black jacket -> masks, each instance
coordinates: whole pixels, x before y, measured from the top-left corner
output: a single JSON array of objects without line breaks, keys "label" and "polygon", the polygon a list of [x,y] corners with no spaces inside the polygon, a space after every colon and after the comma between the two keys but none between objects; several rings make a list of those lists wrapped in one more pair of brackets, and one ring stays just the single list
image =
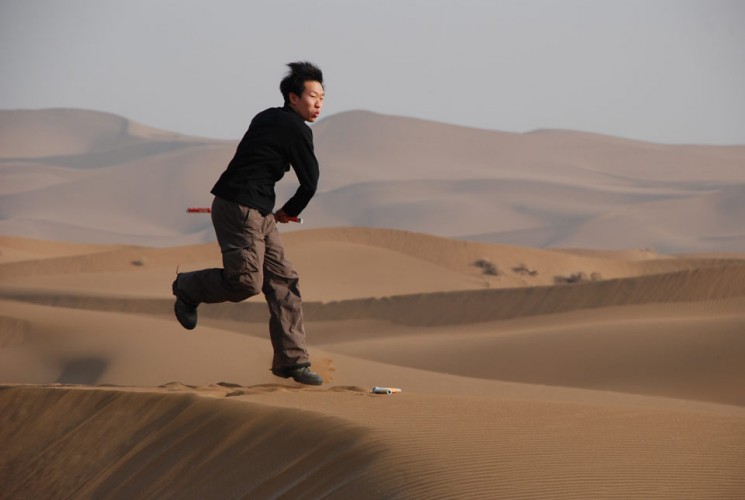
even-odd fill
[{"label": "black jacket", "polygon": [[234,157],[211,191],[213,195],[259,210],[264,216],[274,212],[275,200],[274,186],[292,166],[298,178],[300,185],[295,194],[281,207],[288,216],[297,216],[305,208],[316,191],[319,174],[318,164],[314,151],[312,131],[301,117],[289,107],[270,108],[256,115],[238,146]]}]

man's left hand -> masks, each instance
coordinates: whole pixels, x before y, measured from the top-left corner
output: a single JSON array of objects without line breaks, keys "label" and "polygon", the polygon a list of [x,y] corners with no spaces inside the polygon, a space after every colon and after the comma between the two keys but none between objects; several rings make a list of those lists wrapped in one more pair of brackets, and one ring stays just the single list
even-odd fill
[{"label": "man's left hand", "polygon": [[286,223],[290,222],[289,216],[281,209],[274,213],[274,217],[277,222],[285,224]]}]

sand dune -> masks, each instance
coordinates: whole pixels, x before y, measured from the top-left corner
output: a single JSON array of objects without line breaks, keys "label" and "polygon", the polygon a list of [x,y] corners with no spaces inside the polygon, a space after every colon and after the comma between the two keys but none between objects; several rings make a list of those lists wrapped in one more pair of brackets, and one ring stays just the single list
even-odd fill
[{"label": "sand dune", "polygon": [[1,110],[0,115],[0,156],[7,158],[61,158],[75,156],[84,156],[90,153],[108,153],[134,145],[141,145],[149,141],[173,141],[199,143],[201,139],[152,128],[113,114],[86,110],[68,109],[59,108],[32,111],[22,110]]},{"label": "sand dune", "polygon": [[[0,470],[0,498],[671,498],[743,498],[745,491],[745,259],[742,221],[745,148],[660,145],[567,131],[506,134],[356,111],[330,117],[313,126],[325,183],[306,215],[309,224],[282,227],[287,253],[300,272],[311,360],[326,383],[317,389],[272,376],[266,305],[260,296],[239,304],[201,305],[198,329],[184,331],[173,318],[170,285],[177,271],[221,266],[208,215],[187,216],[184,207],[209,203],[208,190],[231,155],[234,144],[157,131],[112,115],[74,110],[0,112]],[[401,387],[401,394],[374,395],[372,386]],[[290,181],[280,187],[280,199],[295,189]]]},{"label": "sand dune", "polygon": [[[504,319],[525,314],[544,314],[576,309],[652,302],[679,302],[733,297],[742,292],[744,259],[708,257],[670,257],[643,251],[606,253],[554,251],[452,240],[416,233],[375,229],[351,228],[295,232],[285,235],[287,252],[301,273],[301,288],[306,304],[306,313],[315,319],[374,318],[418,324],[458,323]],[[60,257],[48,258],[33,254],[0,265],[0,295],[48,303],[127,311],[170,312],[170,286],[177,269],[187,270],[221,266],[219,252],[215,244],[170,248],[93,246],[49,243],[46,250],[59,252]],[[203,314],[236,319],[265,318],[266,310],[260,297],[239,305],[228,304],[205,307]],[[42,241],[0,238],[0,251],[10,256],[19,249],[45,248]],[[554,287],[555,280],[587,279],[583,287]],[[494,265],[497,275],[487,274],[474,264],[482,260]]]},{"label": "sand dune", "polygon": [[[741,190],[745,182],[745,146],[667,146],[570,131],[547,130],[524,134],[481,130],[358,111],[331,116],[314,125],[316,149],[323,168],[318,194],[305,214],[307,228],[350,226],[380,227],[527,246],[617,249],[630,246],[676,252],[743,251]],[[207,216],[185,214],[186,207],[210,205],[209,191],[233,154],[236,141],[214,141],[154,130],[113,115],[87,111],[85,110],[0,111],[0,127],[4,138],[0,144],[0,233],[9,235],[58,240],[164,246],[194,244],[215,239]],[[280,203],[296,189],[298,183],[291,174],[277,188]]]},{"label": "sand dune", "polygon": [[63,257],[77,255],[83,255],[106,251],[122,247],[119,245],[96,245],[57,241],[53,242],[44,240],[6,237],[0,237],[0,264],[4,264],[10,262],[34,260],[38,262],[46,259]]},{"label": "sand dune", "polygon": [[[296,409],[292,411],[256,403],[208,399],[191,394],[118,391],[91,391],[22,387],[0,389],[0,407],[6,416],[0,434],[4,449],[0,457],[0,481],[4,498],[63,496],[82,498],[266,498],[282,496],[298,498],[343,497],[365,489],[372,483],[384,497],[392,493],[392,488],[372,466],[382,459],[384,449],[367,430],[339,419]],[[74,459],[73,467],[59,467],[59,459]],[[45,474],[36,474],[41,467]]]},{"label": "sand dune", "polygon": [[[489,246],[394,231],[350,229],[320,232],[316,247],[304,249],[323,267],[323,258],[339,263],[339,254],[333,250],[340,240],[359,242],[344,250],[349,257],[381,256],[364,252],[366,238],[390,249],[385,264],[420,285],[419,293],[403,294],[408,288],[386,275],[387,296],[358,298],[349,293],[348,275],[329,273],[323,285],[330,302],[305,300],[306,320],[319,325],[311,336],[322,350],[386,363],[479,378],[637,393],[745,405],[740,387],[745,363],[745,261],[733,259],[656,259],[627,261],[628,277],[573,284],[487,288],[473,277],[470,289],[455,290],[466,281],[467,263],[463,263],[464,276],[456,274],[458,255],[445,250],[453,243],[468,254],[472,245],[486,252]],[[29,372],[13,382],[74,381],[63,374],[98,366],[96,378],[86,378],[81,382],[156,385],[164,376],[160,367],[131,376],[131,370],[147,358],[125,359],[117,345],[123,336],[135,345],[148,345],[148,357],[157,366],[158,360],[190,345],[165,368],[180,382],[206,384],[219,373],[241,376],[240,380],[271,380],[264,363],[270,354],[265,343],[267,310],[259,298],[240,304],[203,305],[200,310],[203,325],[218,329],[208,335],[186,337],[172,318],[172,298],[162,298],[172,275],[142,270],[110,255],[126,250],[49,260],[69,265],[52,267],[60,273],[4,278],[0,296],[11,300],[0,307],[6,322],[6,343],[16,346],[4,363],[9,373]],[[257,345],[248,347],[233,333],[218,342],[228,350],[201,372],[191,362],[223,335],[220,331],[249,335]],[[612,265],[615,261],[566,253],[535,250],[548,268],[561,258]],[[449,281],[427,282],[426,276],[449,266],[454,290],[442,291]],[[170,250],[171,257],[197,256],[206,249],[201,246]],[[357,286],[358,292],[383,292],[383,281]],[[19,346],[19,325],[24,325],[27,337],[38,339]],[[426,246],[431,253],[412,258],[418,245]],[[153,249],[156,257],[166,262],[169,250]],[[57,353],[55,360],[37,350],[39,346]],[[118,265],[120,272],[109,273],[102,263]],[[26,270],[45,269],[36,261],[29,261]],[[0,265],[0,270],[18,268],[25,262]],[[515,248],[494,247],[492,252],[518,252]],[[164,319],[148,320],[130,314],[146,314]],[[100,325],[109,322],[117,325],[99,333]],[[445,257],[436,268],[432,262],[438,253]],[[111,358],[111,352],[119,352],[120,368]],[[113,286],[120,290],[129,283],[128,293],[113,293]],[[143,293],[156,284],[159,293]],[[369,269],[353,277],[362,281]],[[309,237],[296,233],[295,240]]]},{"label": "sand dune", "polygon": [[[214,244],[170,249],[67,244],[7,238],[1,248],[22,252],[0,266],[0,381],[1,492],[8,498],[47,496],[170,498],[320,497],[347,498],[432,497],[436,498],[551,497],[737,498],[743,491],[745,417],[741,386],[745,361],[745,296],[742,261],[735,256],[667,257],[646,252],[548,251],[452,240],[397,231],[348,228],[287,234],[288,251],[296,253],[311,275],[344,255],[352,262],[375,257],[415,281],[440,270],[475,279],[480,271],[469,262],[475,254],[499,260],[526,258],[540,270],[606,265],[625,277],[580,284],[457,289],[401,295],[405,280],[359,286],[367,292],[377,288],[385,299],[355,298],[344,274],[328,273],[321,292],[331,302],[306,302],[311,356],[328,383],[320,389],[303,388],[272,376],[267,367],[271,353],[266,334],[266,313],[260,301],[201,308],[201,326],[186,334],[171,317],[171,303],[156,276],[179,261],[193,266],[210,258]],[[372,385],[401,386],[405,392],[391,396],[371,395]],[[143,257],[143,265],[131,265],[132,255]]]},{"label": "sand dune", "polygon": [[[314,127],[320,155],[328,159],[324,163],[330,176],[328,188],[373,180],[409,180],[421,178],[421,173],[426,171],[428,179],[453,179],[455,169],[461,178],[481,178],[485,172],[499,173],[495,177],[507,179],[528,179],[561,182],[571,185],[589,185],[601,180],[609,183],[620,178],[630,187],[639,179],[650,185],[657,181],[669,186],[704,180],[710,183],[742,182],[742,163],[745,146],[673,146],[649,143],[574,131],[546,130],[523,134],[490,131],[450,125],[411,118],[383,115],[362,111],[354,111],[327,117]],[[365,159],[373,159],[378,168],[370,171],[349,168]],[[695,170],[704,158],[712,168],[705,172]]]},{"label": "sand dune", "polygon": [[[512,400],[496,401],[475,397],[402,395],[394,398],[372,396],[354,388],[296,391],[279,387],[222,387],[227,400],[218,398],[221,386],[190,389],[171,383],[155,394],[147,392],[16,387],[0,391],[0,405],[26,417],[0,431],[16,461],[13,467],[2,467],[10,495],[58,493],[82,496],[134,496],[138,498],[199,498],[216,495],[226,498],[290,496],[301,498],[387,498],[391,496],[446,498],[538,497],[575,498],[579,497],[736,498],[742,491],[743,416],[711,408],[707,412]],[[75,472],[56,467],[61,457],[76,457]],[[38,479],[27,473],[40,466],[50,471]],[[41,454],[30,455],[28,448],[43,449]],[[611,429],[629,430],[610,434]],[[201,392],[210,397],[193,397]]]},{"label": "sand dune", "polygon": [[745,406],[741,380],[745,380],[745,337],[745,298],[734,302],[718,304],[714,313],[706,308],[692,312],[690,302],[672,307],[640,306],[556,314],[498,322],[479,323],[466,328],[462,325],[446,325],[424,328],[387,326],[383,323],[356,326],[354,335],[333,335],[328,338],[319,338],[323,350],[386,363],[483,379],[643,394]]},{"label": "sand dune", "polygon": [[696,246],[696,241],[712,248],[745,248],[745,239],[741,233],[735,229],[745,217],[745,185],[736,185],[685,197],[666,200],[642,201],[632,205],[612,209],[601,215],[591,218],[571,232],[566,232],[555,243],[561,246],[572,246],[593,236],[616,247],[623,241],[626,245],[636,246],[652,240],[657,234],[667,234],[670,238],[665,242],[657,245],[656,250],[664,252],[679,248],[692,248]]}]

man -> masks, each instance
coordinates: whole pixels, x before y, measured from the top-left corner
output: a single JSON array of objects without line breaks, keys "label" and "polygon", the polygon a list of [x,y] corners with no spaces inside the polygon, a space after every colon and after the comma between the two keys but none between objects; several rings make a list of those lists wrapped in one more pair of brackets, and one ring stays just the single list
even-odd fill
[{"label": "man", "polygon": [[[222,254],[223,267],[179,274],[171,287],[176,298],[175,313],[180,324],[190,330],[197,325],[197,306],[201,303],[240,302],[263,291],[270,310],[269,332],[274,352],[272,371],[275,375],[309,385],[322,385],[323,379],[311,370],[306,346],[300,293],[298,287],[298,275],[291,263],[285,259],[283,246],[275,223],[286,223],[300,214],[315,193],[319,175],[318,163],[314,153],[312,131],[305,122],[314,122],[319,116],[324,100],[323,76],[320,69],[309,62],[294,62],[280,84],[285,106],[264,110],[254,117],[232,160],[213,188],[212,221]],[[275,213],[275,183],[281,179],[291,166],[297,175],[300,185],[296,193]]]}]

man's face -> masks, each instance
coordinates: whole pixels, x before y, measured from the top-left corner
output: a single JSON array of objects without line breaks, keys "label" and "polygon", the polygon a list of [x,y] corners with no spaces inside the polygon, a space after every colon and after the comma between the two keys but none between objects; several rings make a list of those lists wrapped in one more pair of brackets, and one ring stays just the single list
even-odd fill
[{"label": "man's face", "polygon": [[289,93],[290,107],[307,122],[314,122],[320,114],[324,98],[324,90],[322,85],[316,81],[306,81],[304,84],[304,90],[299,97],[294,93]]}]

